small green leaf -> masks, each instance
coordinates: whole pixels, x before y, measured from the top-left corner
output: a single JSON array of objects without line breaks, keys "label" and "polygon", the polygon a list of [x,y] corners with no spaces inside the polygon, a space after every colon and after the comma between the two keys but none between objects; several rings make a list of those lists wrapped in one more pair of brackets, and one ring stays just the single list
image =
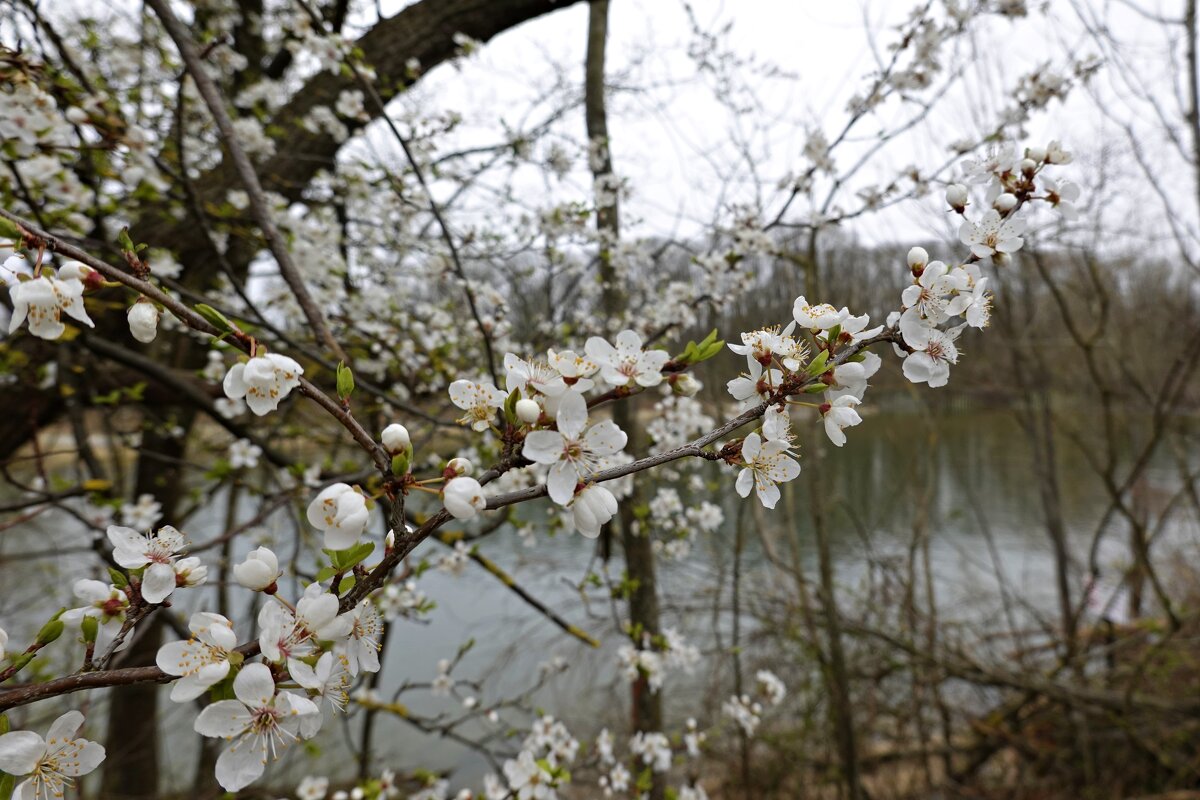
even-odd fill
[{"label": "small green leaf", "polygon": [[348,401],[355,388],[355,384],[352,370],[346,366],[344,362],[339,362],[337,369],[336,380],[337,394],[339,399],[344,403]]},{"label": "small green leaf", "polygon": [[219,311],[212,307],[206,304],[201,303],[194,306],[196,312],[216,328],[223,333],[231,333],[234,329],[232,323]]},{"label": "small green leaf", "polygon": [[818,375],[823,373],[829,358],[829,350],[822,350],[809,364],[806,371],[808,375],[813,376]]}]

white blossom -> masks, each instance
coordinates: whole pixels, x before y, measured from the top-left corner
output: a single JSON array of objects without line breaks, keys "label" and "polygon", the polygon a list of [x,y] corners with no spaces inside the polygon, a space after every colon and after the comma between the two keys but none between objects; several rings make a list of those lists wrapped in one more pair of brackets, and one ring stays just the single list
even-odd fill
[{"label": "white blossom", "polygon": [[853,395],[843,395],[827,403],[822,404],[820,408],[825,430],[828,437],[833,444],[840,447],[846,443],[847,439],[843,429],[860,424],[862,420],[855,408],[861,401]]},{"label": "white blossom", "polygon": [[456,519],[464,520],[472,518],[480,511],[486,507],[486,498],[483,493],[482,487],[476,479],[464,476],[454,478],[447,482],[443,488],[443,502],[446,509]]},{"label": "white blossom", "polygon": [[308,698],[289,692],[276,693],[275,684],[267,665],[253,662],[243,667],[232,683],[236,700],[222,700],[205,707],[195,721],[194,730],[202,735],[230,740],[229,744],[217,760],[216,775],[219,784],[228,791],[236,792],[258,779],[262,774],[269,759],[277,756],[282,749],[305,734],[312,735],[316,728],[305,719],[312,717],[319,726],[319,709]]},{"label": "white blossom", "polygon": [[97,743],[75,737],[85,718],[79,711],[71,710],[56,719],[51,725],[45,738],[31,731],[14,731],[0,735],[0,770],[13,776],[26,778],[13,789],[12,800],[50,800],[63,797],[66,789],[74,785],[74,778],[93,772],[105,758],[105,748]]},{"label": "white blossom", "polygon": [[281,574],[276,555],[269,549],[265,547],[259,547],[249,553],[243,561],[233,567],[234,577],[238,584],[246,588],[256,591],[261,591],[273,585]]},{"label": "white blossom", "polygon": [[87,314],[82,297],[84,289],[83,283],[77,278],[62,279],[43,276],[32,280],[17,282],[10,287],[10,295],[13,307],[8,333],[13,333],[27,320],[30,333],[40,338],[54,340],[60,338],[66,330],[61,320],[62,313],[90,327],[95,326]]},{"label": "white blossom", "polygon": [[1025,221],[1014,217],[1003,218],[997,209],[990,209],[977,224],[965,219],[960,228],[959,237],[962,242],[970,247],[971,251],[976,257],[984,258],[997,253],[1010,254],[1020,249],[1023,244],[1023,240],[1020,235],[1025,229]]},{"label": "white blossom", "polygon": [[774,508],[781,495],[777,483],[793,480],[800,474],[801,466],[790,456],[787,443],[777,440],[763,441],[758,432],[752,432],[742,442],[741,456],[744,466],[735,482],[735,489],[741,497],[747,497],[753,488],[765,508]]},{"label": "white blossom", "polygon": [[370,513],[366,503],[366,498],[352,487],[344,483],[334,483],[320,492],[308,506],[307,519],[312,526],[324,532],[325,546],[332,550],[344,550],[356,544],[369,520]]},{"label": "white blossom", "polygon": [[449,385],[449,394],[453,404],[467,413],[458,420],[460,424],[469,425],[477,432],[485,431],[491,424],[495,414],[495,410],[503,407],[506,397],[504,393],[489,383],[476,383],[465,380],[457,380]]},{"label": "white blossom", "polygon": [[304,370],[295,360],[283,355],[269,353],[233,365],[224,378],[223,387],[226,395],[232,399],[244,399],[252,412],[261,416],[277,409],[279,404],[299,383]]},{"label": "white blossom", "polygon": [[591,475],[599,468],[601,460],[622,451],[627,441],[627,435],[610,420],[597,423],[584,432],[588,419],[586,404],[581,395],[572,391],[564,396],[558,410],[556,431],[540,430],[527,434],[523,448],[523,456],[537,463],[551,465],[546,484],[550,498],[559,505],[567,505],[572,499],[577,484]]},{"label": "white blossom", "polygon": [[170,696],[173,701],[186,702],[197,698],[214,685],[225,679],[231,668],[229,657],[237,645],[237,639],[230,620],[219,614],[206,612],[197,612],[191,616],[188,626],[194,636],[186,641],[173,641],[162,646],[155,657],[158,668],[171,675],[179,676],[172,686]]},{"label": "white blossom", "polygon": [[616,347],[601,337],[590,337],[585,344],[585,350],[588,357],[600,366],[600,376],[610,385],[620,387],[634,384],[644,387],[656,387],[663,379],[661,370],[669,359],[669,354],[662,350],[642,350],[643,341],[640,335],[631,330],[623,330],[616,336]]}]

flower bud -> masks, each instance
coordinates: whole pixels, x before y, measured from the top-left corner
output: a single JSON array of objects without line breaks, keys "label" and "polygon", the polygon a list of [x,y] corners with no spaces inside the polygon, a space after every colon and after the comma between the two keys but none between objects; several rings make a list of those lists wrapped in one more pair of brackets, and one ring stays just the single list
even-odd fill
[{"label": "flower bud", "polygon": [[383,430],[381,438],[384,446],[390,454],[396,454],[406,450],[411,446],[411,441],[409,433],[405,426],[398,423],[394,423],[389,425]]},{"label": "flower bud", "polygon": [[481,486],[478,481],[470,477],[457,477],[447,482],[443,490],[443,500],[446,510],[457,519],[464,520],[472,518],[485,507],[486,501]]},{"label": "flower bud", "polygon": [[137,341],[144,343],[151,343],[156,337],[159,312],[152,302],[139,300],[128,309],[127,316],[131,334]]},{"label": "flower bud", "polygon": [[37,644],[41,646],[47,645],[58,639],[64,631],[64,624],[61,620],[56,618],[49,621],[39,630],[36,639]]},{"label": "flower bud", "polygon": [[66,109],[64,115],[68,121],[76,125],[79,125],[87,122],[89,118],[87,113],[84,109],[73,106]]},{"label": "flower bud", "polygon": [[956,183],[947,187],[945,196],[947,202],[955,211],[962,212],[965,208],[968,202],[969,197],[967,187],[962,184]]},{"label": "flower bud", "polygon": [[451,472],[456,476],[460,476],[469,475],[473,470],[473,464],[466,458],[457,457],[452,459],[447,463],[446,470]]},{"label": "flower bud", "polygon": [[907,254],[907,262],[910,267],[915,269],[922,268],[928,263],[929,256],[926,250],[921,247],[912,247]]},{"label": "flower bud", "polygon": [[1006,192],[999,195],[995,200],[993,205],[996,210],[1003,212],[1007,212],[1015,208],[1018,202],[1016,196],[1011,193]]},{"label": "flower bud", "polygon": [[1047,152],[1045,148],[1041,147],[1031,147],[1026,149],[1026,158],[1029,160],[1040,163],[1046,159]]},{"label": "flower bud", "polygon": [[69,280],[76,279],[82,282],[86,282],[91,274],[96,271],[78,261],[68,261],[57,271],[57,278],[60,280]]},{"label": "flower bud", "polygon": [[395,548],[395,534],[394,530],[389,529],[385,537],[384,544],[385,542],[385,550],[390,551]]},{"label": "flower bud", "polygon": [[94,643],[97,637],[99,624],[95,617],[91,616],[85,616],[81,621],[81,628],[82,638],[85,643]]},{"label": "flower bud", "polygon": [[518,401],[515,405],[516,416],[523,422],[527,424],[535,424],[541,415],[541,409],[537,402],[530,399],[526,398]]},{"label": "flower bud", "polygon": [[269,548],[259,547],[247,555],[246,559],[233,567],[234,577],[238,584],[246,588],[256,591],[264,591],[270,588],[281,574],[276,556]]},{"label": "flower bud", "polygon": [[1030,158],[1025,158],[1020,163],[1019,167],[1022,172],[1023,173],[1028,176],[1032,176],[1036,171],[1037,167],[1037,162]]},{"label": "flower bud", "polygon": [[700,382],[689,373],[682,373],[672,377],[670,383],[672,391],[677,395],[688,397],[693,397],[698,393],[701,387]]}]

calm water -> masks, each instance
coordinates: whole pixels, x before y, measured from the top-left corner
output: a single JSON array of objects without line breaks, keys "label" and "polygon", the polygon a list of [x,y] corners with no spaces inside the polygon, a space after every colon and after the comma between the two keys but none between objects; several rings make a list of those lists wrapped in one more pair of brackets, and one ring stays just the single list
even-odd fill
[{"label": "calm water", "polygon": [[[931,562],[942,619],[986,626],[1004,625],[997,613],[998,573],[1023,605],[1021,625],[1055,609],[1050,550],[1033,481],[1029,447],[1010,413],[972,412],[943,417],[935,434],[919,415],[877,413],[852,432],[848,446],[824,454],[823,483],[838,580],[851,613],[872,576],[907,559],[920,497],[926,495]],[[572,666],[535,694],[534,704],[566,719],[578,736],[588,736],[604,723],[619,727],[627,693],[614,669],[621,636],[615,635],[610,604],[599,589],[581,595],[576,586],[597,565],[593,543],[576,535],[540,536],[532,550],[509,530],[484,539],[480,549],[516,577],[534,595],[604,643],[599,654],[561,632],[490,575],[471,563],[459,577],[431,569],[418,584],[438,605],[425,622],[398,621],[391,631],[379,693],[387,700],[405,682],[429,682],[439,659],[448,658],[469,638],[476,643],[454,672],[456,679],[487,682],[476,694],[482,708],[525,691],[538,679],[538,665],[558,655]],[[706,498],[724,507],[727,521],[720,535],[697,540],[689,558],[660,566],[665,624],[679,629],[707,651],[729,640],[729,565],[737,526],[743,526],[744,627],[755,628],[754,614],[789,587],[770,567],[763,548],[788,556],[795,546],[806,572],[815,576],[817,558],[804,477],[791,486],[777,511],[763,513],[732,495],[733,474],[713,470],[719,490]],[[68,589],[75,578],[94,575],[89,556],[66,553],[53,559],[0,563],[0,622],[18,642],[37,628],[39,613],[72,603]],[[419,732],[403,721],[380,715],[375,738],[376,764],[454,770],[453,785],[476,781],[489,767],[484,759],[461,745]],[[1106,499],[1078,452],[1063,442],[1059,454],[1064,507],[1078,576]],[[343,720],[330,720],[318,740],[319,756],[294,751],[271,775],[281,789],[309,773],[351,776]],[[71,517],[53,512],[0,535],[1,555],[88,545],[88,536]],[[176,789],[189,785],[194,707],[169,704],[164,695],[166,742]],[[1195,521],[1179,517],[1156,546],[1157,560],[1200,555]],[[727,695],[729,683],[714,684],[707,658],[692,676],[667,680],[667,701],[697,697],[709,688]],[[459,702],[414,689],[399,699],[415,712],[454,721],[465,713]],[[1149,496],[1164,497],[1179,484],[1169,453],[1163,453],[1148,474]],[[224,501],[186,526],[192,541],[200,542],[222,532]],[[1123,529],[1116,525],[1101,553],[1105,565],[1123,560]],[[175,611],[215,605],[212,590],[185,592]],[[509,730],[477,720],[458,729],[466,735]],[[437,559],[448,550],[429,541],[415,555]],[[818,433],[815,424],[799,424],[802,443]],[[291,531],[282,515],[263,528]],[[28,721],[35,725],[53,711],[33,710]],[[819,467],[806,451],[801,455],[806,472]],[[357,740],[360,722],[353,718],[348,726]],[[66,654],[66,635],[53,650]],[[246,502],[241,518],[252,516],[253,506]],[[247,603],[250,594],[237,590],[237,601]],[[101,732],[94,709],[92,732]],[[17,585],[32,587],[20,593],[8,589]],[[506,717],[520,726],[521,714]]]}]

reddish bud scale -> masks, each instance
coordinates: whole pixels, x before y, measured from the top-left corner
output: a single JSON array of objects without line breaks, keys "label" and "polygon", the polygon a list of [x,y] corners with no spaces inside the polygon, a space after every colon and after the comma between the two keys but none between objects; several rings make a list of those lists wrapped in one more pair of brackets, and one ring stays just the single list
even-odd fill
[{"label": "reddish bud scale", "polygon": [[563,383],[569,386],[573,385],[577,383],[579,379],[577,376],[570,377],[566,376],[563,376]]},{"label": "reddish bud scale", "polygon": [[914,277],[919,278],[923,273],[926,265],[916,265],[911,268],[911,271]]},{"label": "reddish bud scale", "polygon": [[448,466],[443,470],[442,476],[444,479],[449,480],[458,477],[457,471],[452,468]]},{"label": "reddish bud scale", "polygon": [[849,344],[853,339],[853,335],[846,331],[842,331],[838,337],[838,342],[842,344]]},{"label": "reddish bud scale", "polygon": [[835,382],[834,372],[831,369],[823,374],[820,379],[822,383],[828,386],[832,386]]},{"label": "reddish bud scale", "polygon": [[819,407],[819,411],[821,415],[825,415],[831,410],[832,406],[828,403],[822,403]]},{"label": "reddish bud scale", "polygon": [[756,384],[756,392],[759,394],[765,394],[769,392],[772,387],[763,379],[759,379]]},{"label": "reddish bud scale", "polygon": [[773,358],[773,354],[769,353],[765,353],[754,357],[756,361],[765,367],[770,365]]},{"label": "reddish bud scale", "polygon": [[275,595],[278,591],[278,587],[276,582],[272,582],[270,585],[261,590],[265,595]]},{"label": "reddish bud scale", "polygon": [[105,614],[109,616],[114,616],[120,613],[124,607],[124,603],[117,599],[109,599],[102,604],[102,608]]},{"label": "reddish bud scale", "polygon": [[83,280],[86,291],[93,291],[101,289],[104,284],[104,278],[97,270],[90,269],[86,274]]}]

